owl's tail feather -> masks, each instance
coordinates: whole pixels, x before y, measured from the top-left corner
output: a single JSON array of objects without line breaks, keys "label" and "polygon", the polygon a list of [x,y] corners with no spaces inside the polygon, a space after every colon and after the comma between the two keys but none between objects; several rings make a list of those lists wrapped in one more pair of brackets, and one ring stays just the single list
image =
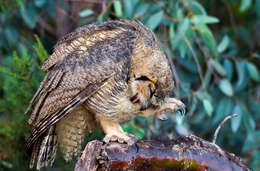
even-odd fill
[{"label": "owl's tail feather", "polygon": [[55,126],[51,126],[42,137],[37,140],[34,145],[32,150],[30,162],[30,168],[34,168],[33,167],[36,159],[37,163],[36,169],[38,170],[43,167],[46,166],[51,166],[53,163],[56,155],[57,149],[57,136],[55,132]]}]

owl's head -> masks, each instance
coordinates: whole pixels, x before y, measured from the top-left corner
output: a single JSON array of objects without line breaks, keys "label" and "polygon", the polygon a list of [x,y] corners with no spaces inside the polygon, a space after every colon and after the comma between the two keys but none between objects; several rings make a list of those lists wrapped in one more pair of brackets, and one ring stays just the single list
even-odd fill
[{"label": "owl's head", "polygon": [[169,64],[167,59],[160,46],[160,43],[153,32],[148,28],[140,23],[133,23],[133,24],[137,31],[136,45],[132,53],[130,79],[130,89],[131,95],[130,99],[139,111],[138,115],[144,116],[159,113],[168,109],[175,110],[176,108],[175,102],[171,100],[173,98],[168,98],[173,92],[174,85],[173,78]]},{"label": "owl's head", "polygon": [[134,75],[134,77],[130,84],[131,90],[131,99],[132,103],[141,105],[140,106],[140,109],[141,111],[146,109],[150,107],[155,107],[153,103],[152,104],[152,99],[154,99],[154,95],[156,90],[156,80],[152,80],[154,79],[148,77],[148,76],[143,75],[139,76]]},{"label": "owl's head", "polygon": [[143,75],[144,76],[137,77],[133,80],[131,82],[132,97],[131,98],[132,103],[137,106],[139,111],[138,110],[137,115],[146,117],[150,115],[156,115],[157,118],[163,120],[167,119],[165,112],[169,111],[174,112],[178,110],[180,110],[183,115],[185,112],[185,106],[181,101],[174,98],[169,98],[170,92],[172,89],[171,85],[167,85],[163,89],[158,86],[158,81],[153,80],[153,79]]},{"label": "owl's head", "polygon": [[[149,72],[145,72],[140,75],[133,75],[133,77],[130,82],[131,97],[130,100],[137,106],[139,110],[138,115],[142,115],[142,116],[154,114],[161,110],[162,106],[164,105],[166,100],[170,95],[173,89],[173,82],[168,83],[164,80],[171,81],[173,80],[168,80],[161,75],[161,77],[159,78],[154,76],[154,74],[149,74]],[[172,75],[168,75],[167,78],[168,76],[170,77]]]}]

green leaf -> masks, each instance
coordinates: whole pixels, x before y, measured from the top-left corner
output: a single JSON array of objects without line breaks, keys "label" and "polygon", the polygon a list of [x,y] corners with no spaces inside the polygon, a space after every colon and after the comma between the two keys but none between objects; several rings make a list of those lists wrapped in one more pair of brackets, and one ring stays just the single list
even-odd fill
[{"label": "green leaf", "polygon": [[182,39],[188,29],[190,24],[188,23],[190,23],[188,18],[185,18],[178,26],[178,31],[176,37],[177,40]]},{"label": "green leaf", "polygon": [[0,67],[0,74],[1,72],[7,74],[12,77],[14,78],[23,80],[25,78],[20,74],[16,74],[18,73],[12,72],[9,68],[1,66]]},{"label": "green leaf", "polygon": [[212,33],[206,25],[202,24],[198,24],[196,25],[199,32],[202,38],[203,39],[210,50],[215,58],[219,57],[218,56],[218,54],[216,42],[214,37]]},{"label": "green leaf", "polygon": [[139,0],[124,0],[123,3],[124,1],[124,6],[125,14],[127,18],[131,18],[133,14],[133,11],[138,1]]},{"label": "green leaf", "polygon": [[234,90],[237,92],[241,91],[246,88],[247,85],[250,77],[248,75],[247,71],[246,62],[244,61],[237,61],[235,62],[236,70],[238,75],[238,79],[236,83],[235,82]]},{"label": "green leaf", "polygon": [[226,71],[227,75],[227,77],[230,81],[232,79],[233,71],[233,66],[232,62],[229,61],[231,60],[225,59],[224,62],[224,67]]},{"label": "green leaf", "polygon": [[207,15],[207,14],[204,8],[201,4],[196,1],[190,1],[189,3],[189,7],[192,12],[196,14],[198,14]]},{"label": "green leaf", "polygon": [[242,106],[240,104],[236,104],[232,112],[234,114],[238,114],[238,116],[231,119],[231,127],[233,132],[236,132],[238,129],[240,125],[242,117],[243,111]]},{"label": "green leaf", "polygon": [[40,42],[40,37],[39,39],[38,35],[35,35],[36,43],[33,47],[36,52],[37,55],[41,62],[42,64],[46,58],[47,60],[47,58],[49,55],[45,49],[41,41]]},{"label": "green leaf", "polygon": [[143,128],[139,128],[135,131],[139,138],[142,139],[143,138],[145,134],[145,130]]},{"label": "green leaf", "polygon": [[81,11],[79,14],[80,17],[86,17],[93,14],[94,13],[91,9],[88,9]]},{"label": "green leaf", "polygon": [[225,79],[222,79],[219,84],[219,87],[222,92],[226,95],[229,96],[233,96],[233,89],[231,83],[230,84],[229,80]]},{"label": "green leaf", "polygon": [[230,41],[228,36],[224,36],[222,40],[218,46],[218,52],[220,53],[224,52],[227,48],[229,44],[229,40]]},{"label": "green leaf", "polygon": [[252,4],[252,0],[241,0],[240,9],[238,9],[242,12],[246,11],[251,5]]},{"label": "green leaf", "polygon": [[100,14],[97,18],[98,23],[99,22],[103,22],[104,20],[104,15]]},{"label": "green leaf", "polygon": [[114,3],[113,3],[116,15],[119,17],[122,17],[123,12],[122,11],[122,5],[120,1],[121,0],[114,0]]},{"label": "green leaf", "polygon": [[24,2],[21,0],[16,0],[16,2],[21,9],[24,10],[26,8],[24,6]]},{"label": "green leaf", "polygon": [[226,76],[226,71],[224,67],[217,61],[213,59],[210,59],[210,62],[209,62],[212,67],[222,76]]},{"label": "green leaf", "polygon": [[[259,131],[255,131],[253,132],[247,133],[246,139],[244,139],[245,142],[242,149],[242,152],[245,153],[246,151],[254,149],[257,145],[258,147],[258,142],[255,140],[259,139],[260,135],[260,132]],[[259,152],[255,155],[258,157],[254,157],[257,161],[256,165],[257,165],[258,162],[260,158],[259,159],[260,154]],[[257,170],[258,166],[255,166],[256,167],[252,167],[253,170]],[[257,150],[252,150],[255,151],[257,152]]]},{"label": "green leaf", "polygon": [[[175,56],[175,57],[179,64],[183,66],[184,68],[188,70],[188,72],[195,74],[199,73],[198,72],[198,68],[197,70],[196,63],[192,60],[186,60],[182,58],[179,56]],[[188,77],[192,78],[193,81],[195,79],[191,77],[194,77],[190,74],[189,74],[190,76]],[[181,74],[182,74],[181,72],[186,73],[182,71],[180,71],[180,75]],[[178,71],[178,70],[176,67],[177,71]]]},{"label": "green leaf", "polygon": [[170,39],[173,39],[175,35],[174,23],[171,23],[169,30],[169,35]]},{"label": "green leaf", "polygon": [[[190,114],[194,113],[197,107],[197,101],[198,101],[196,96],[193,96],[192,99],[192,104],[190,108],[189,109],[189,113],[192,113]],[[182,84],[181,83],[181,85],[182,85]]]},{"label": "green leaf", "polygon": [[36,17],[37,17],[35,9],[32,7],[29,8],[24,10],[20,10],[21,15],[24,21],[30,28],[34,28],[36,25]]},{"label": "green leaf", "polygon": [[149,5],[145,3],[140,5],[139,5],[136,10],[134,16],[134,18],[137,18],[143,16],[147,10],[149,6]]},{"label": "green leaf", "polygon": [[217,23],[220,21],[216,18],[211,16],[203,15],[194,15],[191,20],[192,23],[197,24],[210,24]]},{"label": "green leaf", "polygon": [[16,28],[11,26],[7,26],[4,30],[4,34],[6,37],[8,41],[8,42],[12,43],[16,43],[18,40],[19,33],[17,32]]},{"label": "green leaf", "polygon": [[146,24],[147,26],[153,30],[159,25],[162,19],[164,12],[162,11],[164,10],[160,11],[151,16],[148,20]]},{"label": "green leaf", "polygon": [[46,1],[47,0],[35,0],[34,2],[37,7],[43,7],[45,5]]},{"label": "green leaf", "polygon": [[2,160],[1,159],[0,163],[3,167],[9,170],[9,169],[13,169],[14,165],[12,163]]},{"label": "green leaf", "polygon": [[203,83],[203,87],[205,87],[205,88],[209,86],[211,78],[212,78],[212,71],[209,69],[208,68],[205,74]]},{"label": "green leaf", "polygon": [[256,124],[254,118],[252,117],[253,116],[247,113],[244,118],[243,120],[244,122],[245,127],[246,127],[248,133],[254,131],[256,127]]},{"label": "green leaf", "polygon": [[232,99],[230,98],[225,98],[227,97],[223,98],[217,101],[219,101],[219,102],[217,106],[216,113],[213,120],[213,124],[216,125],[214,124],[219,124],[219,123],[221,120],[222,119],[229,114],[230,114],[233,106]]},{"label": "green leaf", "polygon": [[187,52],[188,47],[186,43],[183,41],[182,40],[179,44],[179,49],[180,55],[183,59],[184,58]]},{"label": "green leaf", "polygon": [[203,104],[204,108],[209,116],[211,116],[213,112],[213,107],[210,101],[206,99],[203,99]]},{"label": "green leaf", "polygon": [[256,0],[255,7],[258,18],[259,20],[260,18],[260,9],[259,11],[260,7],[260,0]]},{"label": "green leaf", "polygon": [[185,19],[184,16],[184,14],[183,9],[178,7],[178,8],[175,9],[177,10],[175,15],[177,16],[175,16],[176,18],[177,19],[181,21]]},{"label": "green leaf", "polygon": [[250,77],[254,80],[258,82],[260,81],[260,79],[259,72],[257,68],[253,63],[249,62],[247,62],[247,67]]}]

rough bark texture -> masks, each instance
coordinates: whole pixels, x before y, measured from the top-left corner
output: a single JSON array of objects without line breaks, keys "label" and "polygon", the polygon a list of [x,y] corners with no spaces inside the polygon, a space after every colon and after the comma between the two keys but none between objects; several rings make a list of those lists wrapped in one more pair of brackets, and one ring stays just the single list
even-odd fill
[{"label": "rough bark texture", "polygon": [[136,171],[151,170],[156,171],[183,170],[194,171],[205,170],[238,171],[247,171],[252,170],[243,164],[239,157],[237,157],[233,154],[224,151],[215,144],[204,140],[196,136],[192,135],[190,136],[178,137],[177,139],[165,142],[157,141],[139,141],[135,144],[131,146],[114,142],[107,144],[96,140],[88,143],[82,155],[79,159],[75,167],[75,171],[103,171],[107,170],[112,171],[119,171],[124,170],[131,171],[135,170]]}]

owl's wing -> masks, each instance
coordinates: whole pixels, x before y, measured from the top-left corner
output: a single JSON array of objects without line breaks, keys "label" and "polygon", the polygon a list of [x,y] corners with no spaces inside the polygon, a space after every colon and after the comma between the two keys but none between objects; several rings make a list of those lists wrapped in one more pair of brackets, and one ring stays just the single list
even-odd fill
[{"label": "owl's wing", "polygon": [[42,68],[49,71],[32,100],[30,105],[34,104],[33,110],[28,123],[33,123],[33,129],[27,143],[27,148],[31,149],[33,145],[36,141],[49,127],[57,122],[94,93],[99,90],[108,79],[114,76],[119,76],[123,79],[127,80],[131,59],[131,54],[135,44],[136,37],[135,28],[121,21],[111,21],[101,24],[96,24],[96,26],[86,27],[79,29],[74,33],[70,34],[61,40],[56,47],[54,52],[46,61]]},{"label": "owl's wing", "polygon": [[[128,21],[112,21],[112,20],[107,22],[90,24],[79,28],[72,32],[66,35],[58,41],[59,42],[55,45],[54,52],[45,62],[42,66],[42,69],[45,71],[49,70],[56,64],[60,61],[61,61],[72,52],[76,51],[75,50],[75,47],[79,47],[77,49],[78,53],[87,51],[89,47],[93,46],[96,42],[102,41],[108,39],[117,37],[117,36],[126,31],[133,31],[137,29],[132,26],[134,22]],[[81,45],[80,47],[78,46]]]}]

